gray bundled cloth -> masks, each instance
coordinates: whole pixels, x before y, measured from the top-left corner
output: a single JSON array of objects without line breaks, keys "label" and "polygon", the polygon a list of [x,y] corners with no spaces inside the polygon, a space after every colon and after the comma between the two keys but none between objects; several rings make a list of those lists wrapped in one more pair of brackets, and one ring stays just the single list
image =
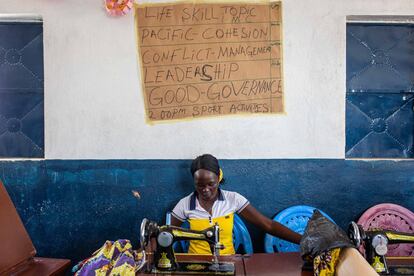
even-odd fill
[{"label": "gray bundled cloth", "polygon": [[300,243],[301,253],[302,259],[307,260],[312,259],[324,252],[335,248],[354,247],[354,244],[350,240],[346,234],[341,228],[331,221],[325,217],[316,209],[308,223]]}]

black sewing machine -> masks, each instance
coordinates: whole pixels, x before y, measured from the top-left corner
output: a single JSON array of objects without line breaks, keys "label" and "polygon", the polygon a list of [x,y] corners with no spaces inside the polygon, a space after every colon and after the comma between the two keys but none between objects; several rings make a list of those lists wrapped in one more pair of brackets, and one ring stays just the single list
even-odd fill
[{"label": "black sewing machine", "polygon": [[[354,222],[351,222],[348,229],[348,234],[350,238],[353,242],[356,247],[358,247],[364,243],[365,247],[366,255],[367,260],[376,271],[376,272],[384,274],[389,274],[390,270],[387,264],[385,256],[388,251],[388,244],[407,243],[414,243],[414,234],[378,229],[366,231],[359,225]],[[413,275],[414,271],[414,267],[404,267],[404,271],[408,272],[407,269],[410,270],[410,275]]]},{"label": "black sewing machine", "polygon": [[[218,262],[219,251],[224,247],[219,241],[219,226],[217,224],[202,231],[196,231],[178,227],[165,225],[166,226],[158,226],[155,222],[144,219],[141,224],[141,229],[140,239],[142,248],[146,247],[152,238],[155,238],[157,247],[154,255],[153,262],[150,266],[149,270],[153,273],[162,273],[171,274],[175,273],[198,274],[231,275],[235,275],[235,268],[234,263],[228,262]],[[212,258],[211,262],[178,262],[173,248],[173,243],[182,240],[199,240],[208,242],[212,253]]]}]

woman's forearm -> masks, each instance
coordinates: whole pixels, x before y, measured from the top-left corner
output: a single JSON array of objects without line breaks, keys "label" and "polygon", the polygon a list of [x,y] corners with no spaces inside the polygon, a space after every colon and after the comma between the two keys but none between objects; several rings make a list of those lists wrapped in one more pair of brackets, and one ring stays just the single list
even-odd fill
[{"label": "woman's forearm", "polygon": [[302,236],[299,234],[293,231],[281,224],[275,221],[272,221],[271,227],[268,232],[273,235],[288,241],[292,242],[296,244],[299,244]]}]

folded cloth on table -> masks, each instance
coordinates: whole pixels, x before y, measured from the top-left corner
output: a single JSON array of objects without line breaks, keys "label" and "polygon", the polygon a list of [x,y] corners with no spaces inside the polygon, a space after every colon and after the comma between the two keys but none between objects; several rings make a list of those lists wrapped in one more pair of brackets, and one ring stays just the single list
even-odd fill
[{"label": "folded cloth on table", "polygon": [[134,276],[142,260],[142,254],[136,252],[132,250],[132,246],[129,240],[123,239],[114,242],[112,241],[106,241],[103,246],[93,253],[91,257],[82,261],[75,266],[72,270],[75,276],[104,276],[111,275],[130,276]]}]

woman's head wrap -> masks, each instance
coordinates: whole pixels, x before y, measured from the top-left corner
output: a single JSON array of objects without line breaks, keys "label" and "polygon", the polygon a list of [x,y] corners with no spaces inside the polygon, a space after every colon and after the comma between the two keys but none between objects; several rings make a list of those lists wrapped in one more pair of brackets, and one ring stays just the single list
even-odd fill
[{"label": "woman's head wrap", "polygon": [[213,155],[209,154],[204,154],[194,159],[191,165],[191,173],[194,177],[194,174],[197,170],[202,169],[207,170],[214,173],[218,176],[219,182],[219,183],[223,183],[224,181],[223,173],[219,165],[218,161]]}]

